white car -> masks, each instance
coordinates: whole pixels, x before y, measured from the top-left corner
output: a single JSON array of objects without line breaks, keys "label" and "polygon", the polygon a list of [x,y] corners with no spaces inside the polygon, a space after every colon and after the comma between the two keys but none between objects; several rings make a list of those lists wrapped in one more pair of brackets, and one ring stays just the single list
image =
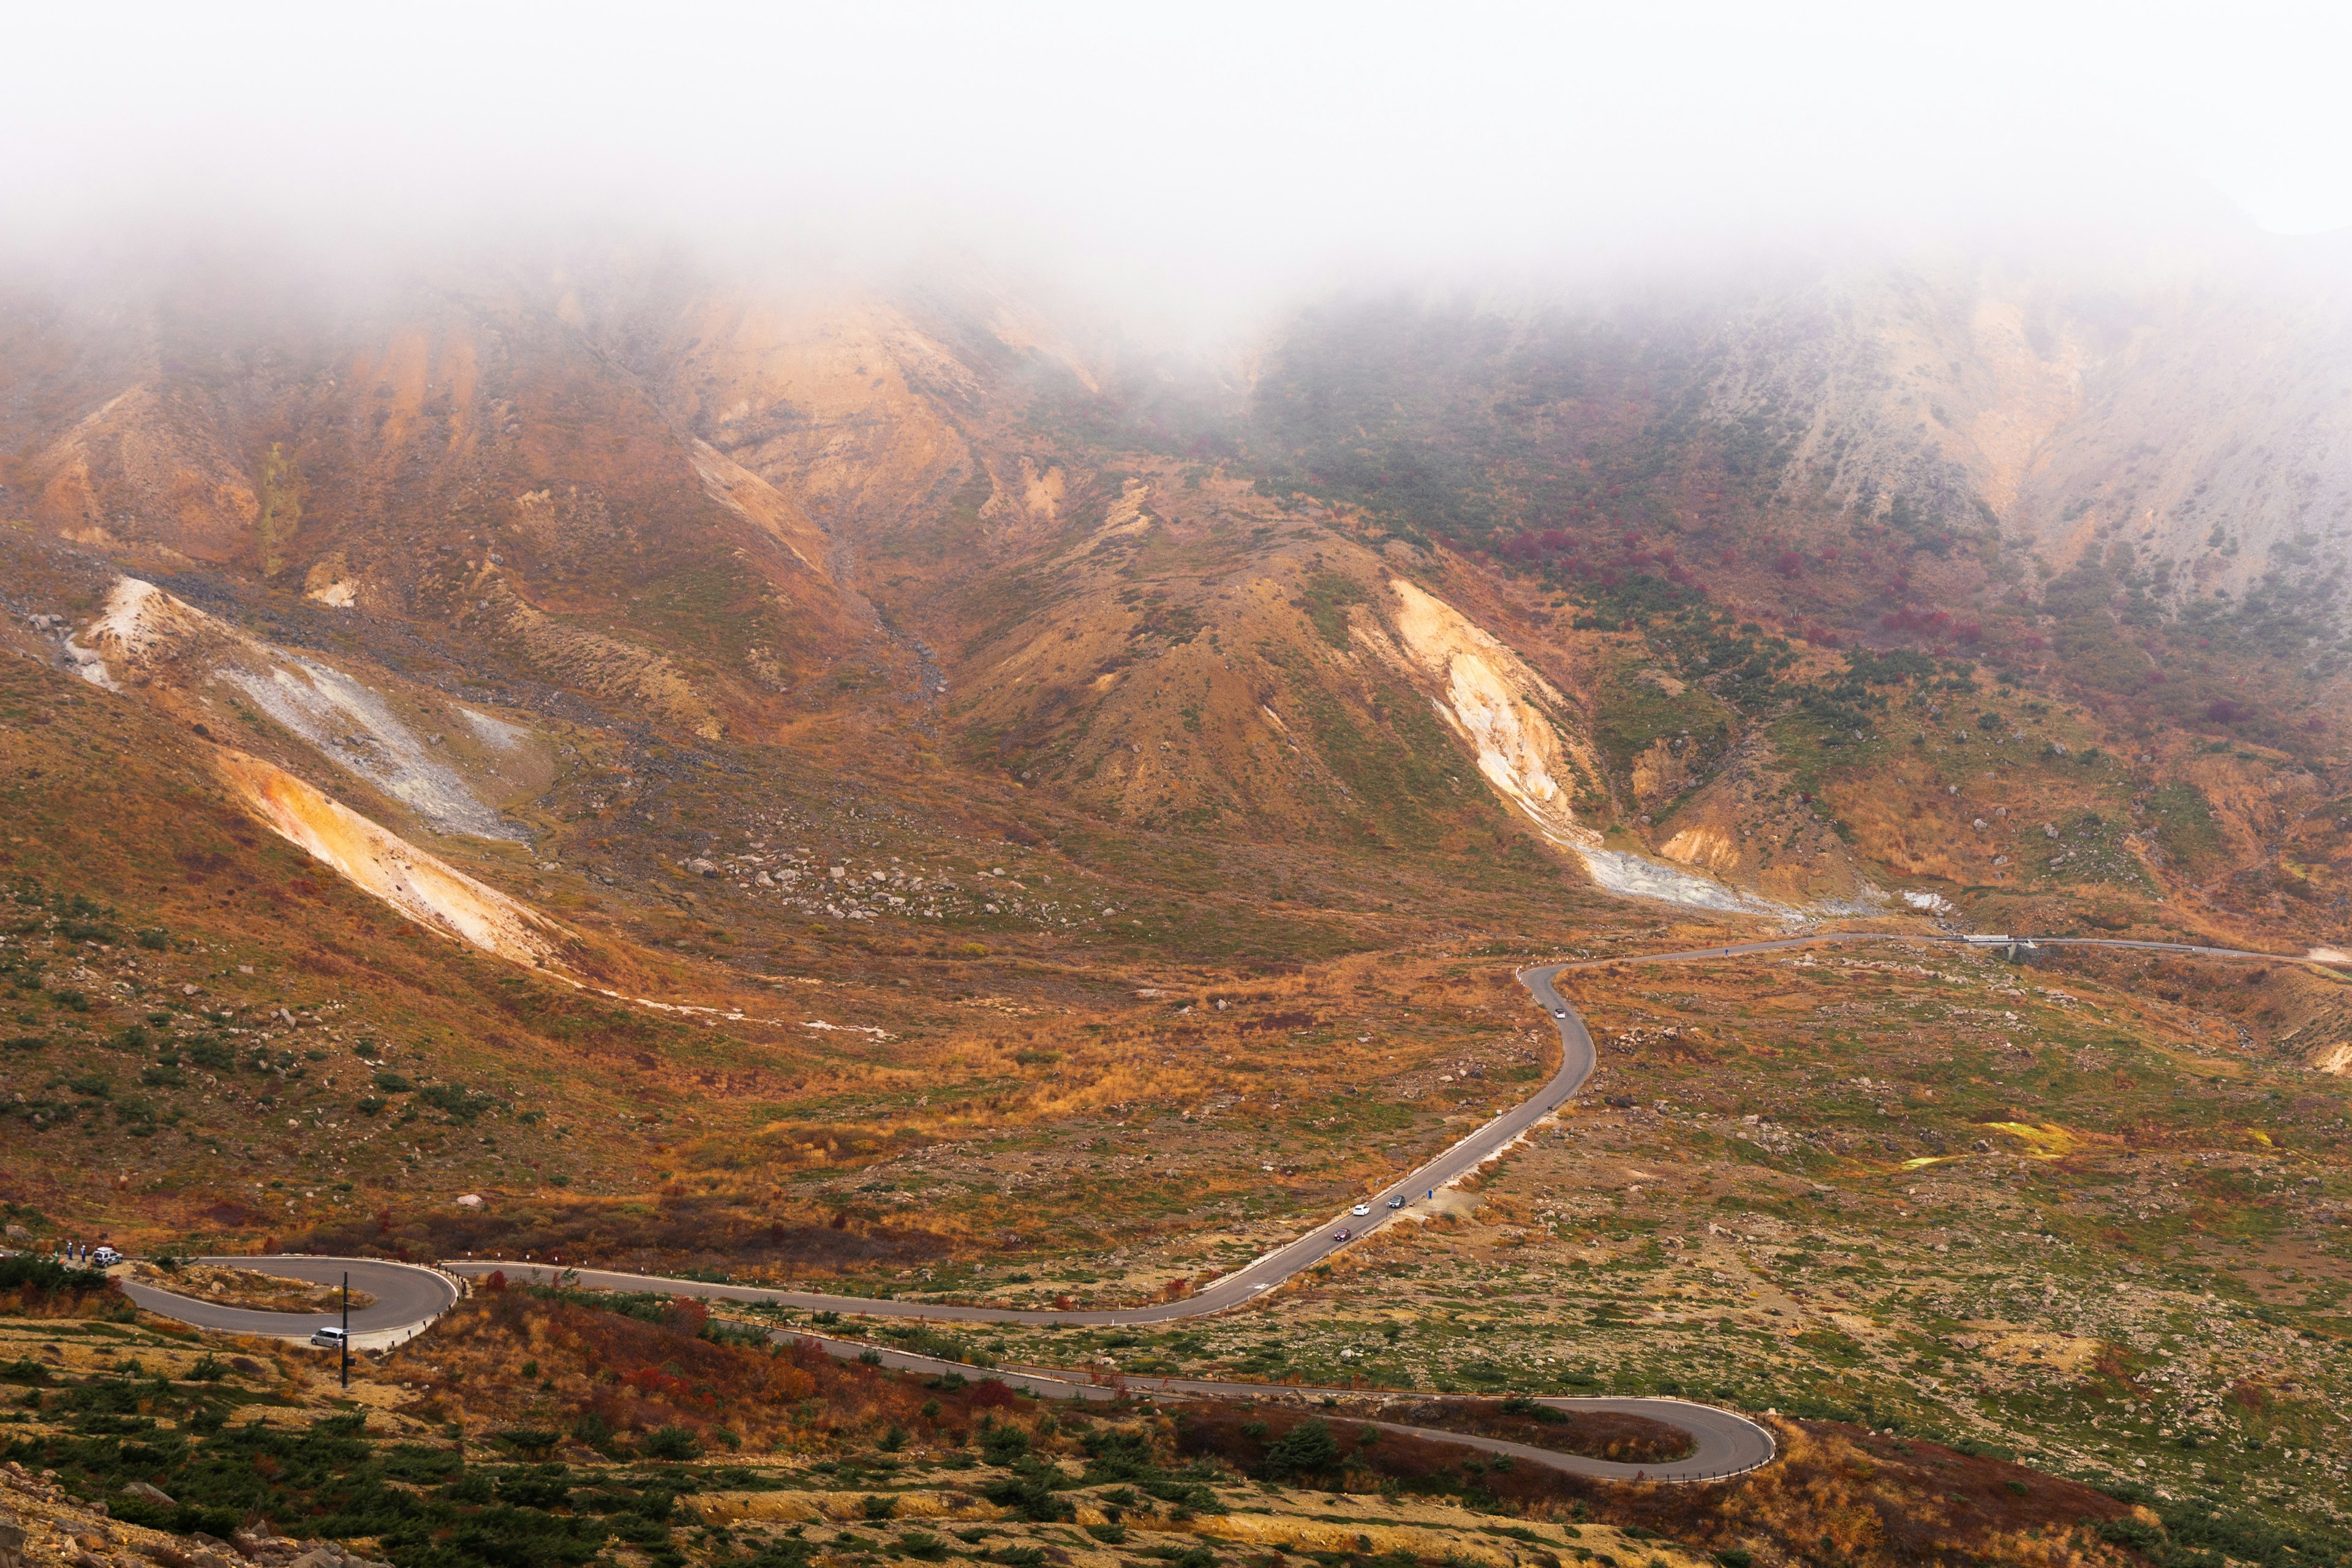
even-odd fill
[{"label": "white car", "polygon": [[1367,1216],[1372,1212],[1369,1204],[1360,1204],[1353,1206],[1350,1212],[1352,1215],[1359,1217]]},{"label": "white car", "polygon": [[345,1331],[338,1326],[323,1326],[314,1331],[310,1340],[310,1344],[320,1348],[343,1349],[348,1342]]},{"label": "white car", "polygon": [[100,1246],[89,1252],[89,1261],[99,1268],[108,1268],[123,1262],[123,1256],[110,1246]]},{"label": "white car", "polygon": [[1554,1008],[1553,1015],[1556,1018],[1564,1019],[1569,1016],[1565,1008]]}]

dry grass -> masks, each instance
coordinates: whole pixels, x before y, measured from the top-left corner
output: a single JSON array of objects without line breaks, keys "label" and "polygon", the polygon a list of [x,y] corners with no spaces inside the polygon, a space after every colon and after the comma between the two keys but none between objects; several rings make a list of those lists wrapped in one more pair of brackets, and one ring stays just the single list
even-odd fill
[{"label": "dry grass", "polygon": [[677,1300],[647,1319],[512,1289],[493,1289],[466,1301],[437,1323],[434,1333],[390,1353],[369,1369],[370,1383],[401,1387],[404,1413],[427,1420],[458,1422],[472,1436],[509,1428],[547,1428],[553,1434],[620,1443],[665,1426],[687,1429],[709,1450],[814,1454],[877,1443],[895,1429],[915,1452],[957,1447],[982,1419],[1007,1420],[1016,1401],[1001,1383],[935,1392],[860,1363],[838,1361],[812,1347],[704,1337],[708,1310],[700,1301]]},{"label": "dry grass", "polygon": [[1658,1463],[1690,1453],[1694,1443],[1688,1434],[1663,1421],[1610,1412],[1566,1411],[1549,1406],[1521,1407],[1495,1399],[1434,1399],[1405,1397],[1380,1400],[1366,1407],[1381,1420],[1494,1437],[1542,1448],[1636,1464]]},{"label": "dry grass", "polygon": [[[1841,1562],[1861,1568],[1884,1568],[1966,1558],[2052,1568],[2128,1563],[2129,1555],[2102,1542],[2084,1522],[2126,1517],[2128,1507],[2091,1489],[1998,1461],[1972,1458],[1938,1446],[1878,1439],[1828,1423],[1775,1423],[1780,1459],[1733,1483],[1648,1488],[1596,1482],[1528,1465],[1503,1466],[1433,1442],[1383,1434],[1369,1444],[1341,1422],[1331,1428],[1342,1454],[1340,1489],[1359,1494],[1397,1488],[1411,1493],[1467,1483],[1501,1509],[1528,1521],[1592,1520],[1654,1531],[1705,1552],[1747,1551],[1766,1563]],[[1188,1408],[1179,1441],[1183,1450],[1247,1466],[1291,1428],[1317,1417],[1306,1412],[1202,1405]]]},{"label": "dry grass", "polygon": [[[341,1286],[290,1279],[233,1268],[189,1263],[169,1269],[142,1262],[132,1265],[133,1277],[142,1282],[182,1295],[198,1297],[220,1305],[257,1310],[306,1312],[344,1305],[346,1297]],[[355,1310],[373,1304],[375,1299],[367,1291],[352,1289],[347,1303]]]}]

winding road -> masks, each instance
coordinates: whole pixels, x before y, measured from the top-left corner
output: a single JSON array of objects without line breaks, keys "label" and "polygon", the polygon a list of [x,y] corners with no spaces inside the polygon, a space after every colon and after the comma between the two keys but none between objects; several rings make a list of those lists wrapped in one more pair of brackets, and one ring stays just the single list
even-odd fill
[{"label": "winding road", "polygon": [[[1559,1068],[1538,1091],[1370,1197],[1370,1217],[1337,1217],[1181,1300],[1127,1309],[1057,1311],[969,1306],[803,1292],[497,1259],[445,1260],[441,1273],[378,1259],[299,1257],[204,1259],[278,1276],[331,1283],[345,1272],[377,1300],[352,1317],[355,1349],[397,1342],[431,1322],[456,1297],[446,1274],[482,1277],[496,1271],[517,1282],[567,1283],[591,1289],[641,1290],[865,1316],[956,1322],[1143,1326],[1208,1315],[1248,1303],[1402,1215],[1406,1209],[1497,1157],[1575,1096],[1595,1070],[1596,1049],[1583,1019],[1555,987],[1556,976],[1570,971],[1728,958],[1832,943],[1885,942],[1971,947],[1963,938],[1880,932],[1824,932],[1657,953],[1573,960],[1531,966],[1516,976],[1552,1017],[1563,1048]],[[1622,1413],[1663,1421],[1691,1433],[1695,1448],[1683,1459],[1645,1467],[1624,1465],[1484,1437],[1374,1421],[1389,1430],[1496,1452],[1581,1476],[1614,1480],[1697,1481],[1738,1474],[1770,1462],[1777,1450],[1769,1430],[1732,1412],[1680,1399],[1546,1397],[1539,1402],[1567,1410]],[[779,1331],[843,1356],[878,1355],[885,1365],[993,1377],[1048,1396],[1111,1400],[1121,1391],[1055,1368],[984,1368],[824,1336]],[[151,1310],[203,1327],[301,1340],[328,1318],[235,1310],[127,1282],[125,1291]],[[1129,1375],[1123,1389],[1223,1399],[1365,1394],[1379,1392]],[[2166,952],[2227,959],[2303,963],[2309,958],[2199,945],[2097,938],[2038,938],[2037,943]]]},{"label": "winding road", "polygon": [[[286,1255],[265,1257],[209,1257],[192,1261],[324,1285],[340,1285],[348,1273],[352,1288],[373,1298],[371,1303],[350,1313],[352,1349],[383,1349],[414,1336],[453,1305],[461,1292],[449,1278],[430,1268],[384,1260]],[[342,1324],[341,1310],[292,1313],[235,1307],[174,1293],[123,1277],[119,1282],[122,1292],[145,1310],[198,1327],[243,1335],[307,1341],[317,1329]]]}]

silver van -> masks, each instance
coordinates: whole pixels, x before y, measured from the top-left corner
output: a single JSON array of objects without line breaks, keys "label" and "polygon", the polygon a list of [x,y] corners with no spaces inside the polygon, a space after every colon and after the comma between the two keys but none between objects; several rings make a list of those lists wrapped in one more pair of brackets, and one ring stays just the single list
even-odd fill
[{"label": "silver van", "polygon": [[315,1347],[341,1350],[346,1347],[348,1337],[344,1330],[335,1326],[325,1326],[315,1330],[309,1342]]}]

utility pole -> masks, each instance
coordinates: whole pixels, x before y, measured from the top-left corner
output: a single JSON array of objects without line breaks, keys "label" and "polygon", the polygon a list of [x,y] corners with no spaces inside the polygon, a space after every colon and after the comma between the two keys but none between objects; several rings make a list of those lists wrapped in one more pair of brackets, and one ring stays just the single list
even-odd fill
[{"label": "utility pole", "polygon": [[342,1341],[341,1350],[341,1375],[342,1389],[348,1390],[352,1357],[349,1338],[349,1276],[346,1270],[342,1276],[341,1300],[341,1311]]}]

